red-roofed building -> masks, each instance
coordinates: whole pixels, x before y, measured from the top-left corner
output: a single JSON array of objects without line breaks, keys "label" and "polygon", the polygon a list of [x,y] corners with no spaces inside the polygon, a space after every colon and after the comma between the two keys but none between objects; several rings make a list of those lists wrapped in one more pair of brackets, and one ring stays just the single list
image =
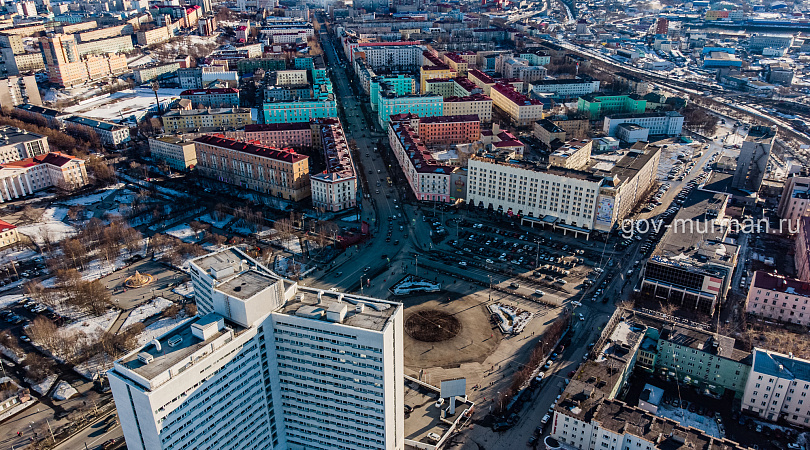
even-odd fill
[{"label": "red-roofed building", "polygon": [[203,176],[254,191],[296,202],[310,196],[308,156],[299,154],[290,148],[280,149],[266,146],[257,141],[238,141],[218,134],[199,137],[194,140],[197,157],[197,169]]},{"label": "red-roofed building", "polygon": [[451,175],[456,168],[440,162],[435,159],[415,130],[410,125],[410,121],[398,122],[391,121],[388,128],[389,142],[403,172],[417,200],[449,203],[451,199]]},{"label": "red-roofed building", "polygon": [[426,145],[439,144],[447,145],[477,142],[480,138],[480,121],[477,115],[472,114],[470,115],[438,116],[430,117],[419,118],[417,132]]},{"label": "red-roofed building", "polygon": [[0,220],[0,247],[6,247],[14,244],[19,242],[19,237],[18,232],[16,226],[7,222]]},{"label": "red-roofed building", "polygon": [[71,191],[82,187],[89,183],[84,160],[57,152],[52,152],[17,161],[0,164],[0,203],[19,198],[50,187],[56,187],[62,190]]},{"label": "red-roofed building", "polygon": [[355,207],[357,203],[357,178],[349,146],[346,140],[344,131],[339,121],[335,119],[329,118],[313,122],[313,129],[319,136],[324,153],[326,168],[323,172],[310,176],[313,207],[320,210],[336,212]]},{"label": "red-roofed building", "polygon": [[313,146],[313,132],[310,123],[306,122],[295,122],[291,123],[253,124],[244,126],[244,136],[247,140],[256,141],[260,141],[262,144],[274,147],[290,147],[298,149],[309,148]]},{"label": "red-roofed building", "polygon": [[807,303],[810,299],[810,282],[761,271],[756,271],[749,289],[746,304],[746,313],[769,319],[806,326],[810,325],[810,310],[805,310]]},{"label": "red-roofed building", "polygon": [[490,94],[494,105],[509,115],[515,125],[520,126],[530,125],[535,121],[542,119],[543,105],[539,100],[533,100],[517,91],[511,85],[498,83],[492,87]]},{"label": "red-roofed building", "polygon": [[476,69],[470,69],[468,72],[467,77],[469,80],[482,89],[484,95],[490,95],[491,88],[496,84],[495,80],[488,75],[481,71]]}]

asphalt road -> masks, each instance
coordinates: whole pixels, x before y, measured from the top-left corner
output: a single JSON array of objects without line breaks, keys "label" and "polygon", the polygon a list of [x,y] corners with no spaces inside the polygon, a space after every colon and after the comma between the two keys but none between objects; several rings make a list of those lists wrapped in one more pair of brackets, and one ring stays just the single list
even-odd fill
[{"label": "asphalt road", "polygon": [[105,430],[104,422],[109,415],[103,417],[98,421],[92,425],[86,428],[71,438],[65,441],[55,448],[62,450],[74,450],[87,449],[91,450],[100,449],[103,443],[111,439],[117,439],[123,444],[123,435],[122,428],[118,424],[109,431]]}]

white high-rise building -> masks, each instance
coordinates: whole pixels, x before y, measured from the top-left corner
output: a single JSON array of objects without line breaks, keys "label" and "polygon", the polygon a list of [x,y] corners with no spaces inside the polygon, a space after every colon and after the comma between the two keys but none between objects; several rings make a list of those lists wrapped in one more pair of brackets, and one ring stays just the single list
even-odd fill
[{"label": "white high-rise building", "polygon": [[142,450],[219,449],[404,449],[403,309],[400,303],[302,287],[268,270],[234,247],[192,260],[190,267],[200,313],[151,343],[117,361],[108,375],[128,448]]}]

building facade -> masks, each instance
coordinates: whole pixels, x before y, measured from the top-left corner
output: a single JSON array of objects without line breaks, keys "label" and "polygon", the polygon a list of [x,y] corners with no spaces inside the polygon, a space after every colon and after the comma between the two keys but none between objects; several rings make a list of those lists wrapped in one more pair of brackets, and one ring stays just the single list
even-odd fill
[{"label": "building facade", "polygon": [[393,152],[408,183],[417,200],[447,203],[451,202],[451,176],[455,168],[437,161],[432,155],[408,121],[397,122],[391,121],[388,128],[389,142]]},{"label": "building facade", "polygon": [[318,120],[312,126],[318,135],[325,158],[325,170],[320,173],[310,175],[313,207],[319,210],[335,212],[357,207],[357,177],[349,146],[346,140],[345,134],[339,120],[335,118]]},{"label": "building facade", "polygon": [[43,136],[10,126],[0,127],[0,163],[6,163],[20,160],[48,153],[50,151],[47,138]]},{"label": "building facade", "polygon": [[756,271],[752,280],[748,291],[745,310],[749,314],[768,319],[805,326],[810,325],[810,286],[807,282],[761,271]]},{"label": "building facade", "polygon": [[538,94],[552,94],[552,98],[560,98],[564,99],[573,98],[577,98],[581,96],[594,93],[599,91],[600,81],[583,75],[575,79],[565,79],[543,80],[534,81],[529,87],[529,91]]},{"label": "building facade", "polygon": [[617,137],[616,134],[617,127],[622,124],[634,124],[647,129],[649,135],[664,136],[680,136],[684,120],[684,117],[675,111],[668,111],[661,113],[627,114],[615,114],[605,116],[603,123],[603,130],[608,136]]},{"label": "building facade", "polygon": [[[198,314],[144,347],[116,361],[108,376],[128,447],[134,450],[188,448],[203,450],[234,449],[404,450],[404,391],[402,336],[402,304],[371,298],[314,290],[277,276],[241,251],[231,248],[193,260],[190,264],[192,283],[197,294]],[[200,424],[217,424],[214,429],[200,428]]]},{"label": "building facade", "polygon": [[65,191],[71,191],[81,188],[89,183],[84,160],[56,152],[52,152],[16,161],[0,164],[0,203],[32,194],[38,191],[52,187]]},{"label": "building facade", "polygon": [[176,170],[187,170],[194,167],[197,163],[195,146],[194,142],[184,140],[176,136],[168,135],[149,138],[149,145],[152,158],[156,160],[163,161],[170,167]]},{"label": "building facade", "polygon": [[231,129],[240,129],[253,123],[250,108],[210,108],[208,109],[178,110],[173,110],[166,113],[162,116],[164,131],[168,133],[199,132],[208,132],[225,131]]},{"label": "building facade", "polygon": [[646,108],[646,101],[637,95],[615,95],[589,94],[578,98],[577,111],[581,114],[590,119],[595,120],[606,115],[625,113],[640,114],[645,112]]},{"label": "building facade", "polygon": [[102,144],[110,147],[117,148],[131,141],[130,131],[128,127],[111,122],[100,120],[79,116],[72,116],[65,119],[65,123],[74,126],[96,132]]},{"label": "building facade", "polygon": [[215,180],[272,196],[294,201],[299,201],[310,196],[308,156],[298,154],[289,149],[289,151],[268,147],[255,143],[247,143],[227,138],[221,135],[208,135],[194,139],[197,157],[197,169],[201,175]]},{"label": "building facade", "polygon": [[530,125],[537,120],[542,119],[543,105],[540,101],[531,99],[517,91],[512,86],[502,83],[498,83],[492,87],[490,93],[494,105],[500,109],[509,116],[514,124],[518,126],[525,126]]},{"label": "building facade", "polygon": [[262,107],[263,109],[264,123],[269,124],[302,122],[308,122],[313,119],[335,117],[337,117],[337,106],[331,93],[326,100],[311,100],[283,101],[265,102]]},{"label": "building facade", "polygon": [[284,148],[291,147],[297,149],[308,149],[313,147],[313,134],[311,125],[307,122],[295,122],[291,123],[253,124],[244,126],[244,138],[248,140],[261,142],[264,145],[280,148]]},{"label": "building facade", "polygon": [[810,362],[796,357],[791,352],[787,355],[759,348],[755,348],[752,353],[753,357],[753,364],[748,379],[742,401],[742,410],[747,413],[755,415],[762,419],[774,422],[781,419],[792,425],[806,428],[810,426],[810,405],[806,396],[810,389]]},{"label": "building facade", "polygon": [[479,116],[479,122],[492,122],[492,110],[493,100],[488,96],[481,94],[472,94],[472,95],[460,97],[453,96],[444,98],[443,113],[446,116],[473,115]]},{"label": "building facade", "polygon": [[442,116],[444,103],[442,96],[428,95],[415,95],[399,96],[392,94],[380,94],[378,104],[378,122],[382,128],[386,128],[390,117],[399,114],[410,113],[422,117]]},{"label": "building facade", "polygon": [[447,145],[477,142],[481,136],[479,116],[473,114],[471,115],[449,115],[433,117],[425,117],[419,118],[417,131],[423,142],[428,145],[436,144]]},{"label": "building facade", "polygon": [[19,235],[16,226],[7,222],[0,220],[0,247],[6,247],[14,244],[19,242]]},{"label": "building facade", "polygon": [[183,91],[180,95],[181,99],[186,99],[191,101],[194,107],[214,108],[234,108],[239,107],[239,90],[234,88],[215,88],[213,89],[191,89]]}]

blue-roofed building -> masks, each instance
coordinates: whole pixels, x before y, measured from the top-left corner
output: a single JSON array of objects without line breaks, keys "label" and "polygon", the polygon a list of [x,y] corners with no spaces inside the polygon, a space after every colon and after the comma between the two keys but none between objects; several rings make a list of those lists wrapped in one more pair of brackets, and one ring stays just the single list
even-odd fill
[{"label": "blue-roofed building", "polygon": [[806,397],[810,390],[810,361],[798,358],[791,353],[787,355],[759,348],[755,348],[752,353],[753,359],[752,369],[749,375],[742,401],[742,410],[773,422],[782,419],[791,424],[804,427],[810,427],[810,398]]}]

